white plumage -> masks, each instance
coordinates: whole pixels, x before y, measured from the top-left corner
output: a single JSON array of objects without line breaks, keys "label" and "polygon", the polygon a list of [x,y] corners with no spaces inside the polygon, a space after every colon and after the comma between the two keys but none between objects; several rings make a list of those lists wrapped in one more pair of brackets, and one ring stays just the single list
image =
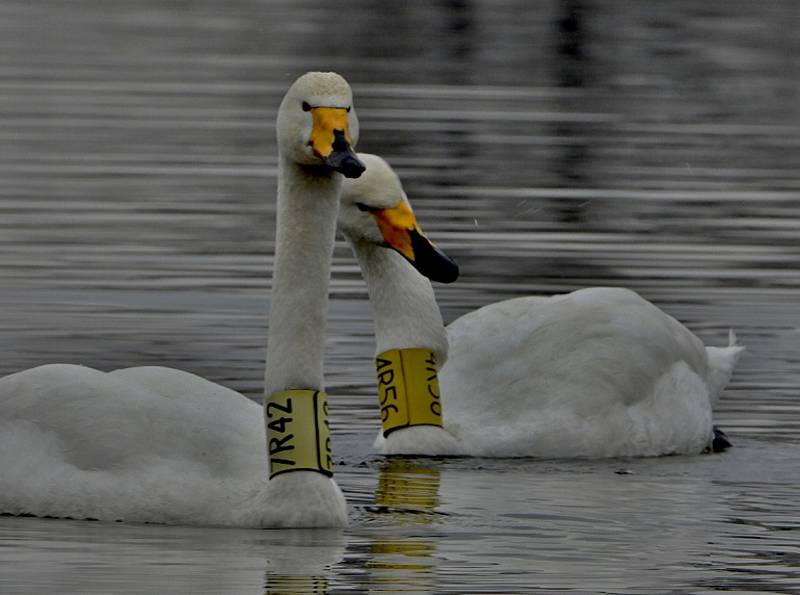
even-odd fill
[{"label": "white plumage", "polygon": [[386,162],[376,157],[362,156],[370,161],[366,174],[356,182],[344,182],[340,223],[362,265],[375,315],[377,352],[406,347],[425,347],[435,351],[444,365],[439,372],[445,429],[422,426],[396,430],[386,440],[380,434],[375,446],[386,454],[463,454],[477,456],[598,457],[661,455],[675,453],[701,453],[713,439],[712,408],[728,380],[743,348],[735,345],[734,337],[726,348],[707,347],[683,325],[631,290],[597,287],[551,297],[522,297],[485,306],[456,320],[445,331],[430,283],[396,253],[372,248],[363,238],[374,238],[371,220],[343,214],[348,207],[380,192],[388,202],[408,201],[397,177]]},{"label": "white plumage", "polygon": [[[255,527],[297,527],[344,526],[348,520],[345,499],[334,479],[310,471],[291,472],[267,480],[269,471],[262,407],[232,391],[186,372],[164,368],[135,368],[106,373],[76,365],[52,364],[0,378],[0,513],[146,522]],[[322,356],[329,275],[342,177],[323,168],[309,141],[313,121],[304,103],[340,108],[349,120],[351,137],[357,140],[358,130],[349,84],[335,73],[308,73],[292,84],[279,109],[277,126],[280,158],[276,258],[267,363],[270,370],[267,391],[322,386]]]},{"label": "white plumage", "polygon": [[548,298],[525,297],[492,304],[459,318],[448,327],[450,355],[440,379],[445,401],[447,428],[462,439],[466,452],[490,456],[589,457],[644,456],[676,453],[693,454],[702,452],[712,439],[712,406],[728,380],[742,347],[715,348],[713,358],[697,337],[683,325],[631,290],[597,287]]},{"label": "white plumage", "polygon": [[131,368],[108,373],[70,364],[49,364],[0,378],[0,509],[5,513],[179,524],[255,527],[324,523],[331,514],[326,493],[320,492],[314,518],[310,507],[297,508],[294,500],[275,490],[282,482],[269,481],[262,408],[242,395],[194,375],[174,369],[155,367]]}]

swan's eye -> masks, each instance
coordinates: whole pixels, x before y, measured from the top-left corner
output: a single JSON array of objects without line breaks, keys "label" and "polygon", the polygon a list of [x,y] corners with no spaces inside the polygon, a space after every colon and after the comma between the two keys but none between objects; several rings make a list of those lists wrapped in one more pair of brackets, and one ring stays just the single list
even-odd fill
[{"label": "swan's eye", "polygon": [[307,112],[311,110],[311,106],[305,101],[302,102],[302,107],[303,111]]},{"label": "swan's eye", "polygon": [[360,211],[365,212],[371,212],[376,210],[362,203],[355,203],[355,205]]},{"label": "swan's eye", "polygon": [[350,113],[351,109],[352,106],[349,106],[346,108],[346,112],[349,113]]}]

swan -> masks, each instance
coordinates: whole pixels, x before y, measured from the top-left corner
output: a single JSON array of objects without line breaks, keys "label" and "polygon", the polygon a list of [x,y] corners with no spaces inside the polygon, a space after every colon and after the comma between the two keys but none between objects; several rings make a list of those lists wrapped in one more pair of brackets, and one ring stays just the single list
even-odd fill
[{"label": "swan", "polygon": [[128,368],[107,373],[76,365],[49,364],[0,378],[0,512],[7,514],[244,527],[319,527],[347,525],[345,497],[332,477],[322,371],[328,285],[342,177],[357,177],[365,169],[352,150],[359,132],[349,84],[336,73],[306,73],[291,85],[280,105],[277,118],[279,166],[276,249],[266,363],[265,408],[235,392],[189,373],[161,367]]},{"label": "swan", "polygon": [[[386,162],[375,155],[358,155],[368,168],[361,178],[344,182],[339,225],[362,267],[374,313],[376,336],[378,390],[384,425],[375,446],[383,454],[566,457],[610,457],[700,453],[716,439],[716,446],[724,446],[726,439],[712,424],[712,411],[742,351],[732,332],[728,347],[707,347],[686,327],[631,290],[598,286],[551,297],[522,297],[488,305],[454,320],[445,330],[430,283],[419,274],[411,245],[415,228],[413,214],[398,177]],[[386,209],[350,208],[382,195]],[[390,408],[402,391],[414,392],[400,411]],[[407,231],[387,229],[385,220],[404,220]],[[379,250],[374,246],[382,239],[396,250]],[[401,366],[396,360],[398,349],[405,355]],[[430,414],[434,406],[440,416]]]}]

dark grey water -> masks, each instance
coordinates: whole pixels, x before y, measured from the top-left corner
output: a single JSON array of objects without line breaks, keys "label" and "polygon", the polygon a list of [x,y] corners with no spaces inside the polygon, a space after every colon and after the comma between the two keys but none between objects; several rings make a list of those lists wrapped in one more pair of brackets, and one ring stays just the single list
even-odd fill
[{"label": "dark grey water", "polygon": [[0,11],[0,374],[55,360],[83,363],[100,369],[156,363],[186,369],[256,397],[260,391],[273,242],[275,173],[274,115],[287,84],[305,70],[334,69],[353,84],[362,125],[361,150],[380,153],[398,168],[425,229],[462,264],[463,279],[437,291],[446,321],[493,300],[601,284],[631,287],[689,325],[707,344],[723,344],[732,326],[748,349],[717,416],[737,446],[721,456],[594,462],[498,460],[388,462],[369,455],[378,417],[372,399],[371,324],[365,289],[346,246],[336,248],[327,362],[339,479],[352,505],[349,530],[310,532],[236,531],[126,526],[28,519],[0,519],[0,592],[397,592],[452,593],[800,591],[800,268],[800,36],[800,5],[793,1],[549,2],[466,0],[394,2],[77,0],[72,2],[4,0]]}]

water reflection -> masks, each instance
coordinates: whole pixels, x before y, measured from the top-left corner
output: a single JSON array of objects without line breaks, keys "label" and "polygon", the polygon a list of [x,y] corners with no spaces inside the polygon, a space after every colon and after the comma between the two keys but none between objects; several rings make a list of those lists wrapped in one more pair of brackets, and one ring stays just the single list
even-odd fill
[{"label": "water reflection", "polygon": [[69,361],[104,369],[153,364],[183,368],[257,397],[261,391],[275,191],[274,112],[288,82],[305,69],[340,69],[353,83],[362,124],[361,149],[382,154],[397,166],[425,228],[464,268],[460,283],[436,289],[445,320],[507,297],[601,285],[629,286],[687,324],[708,344],[723,344],[732,326],[748,349],[718,416],[736,447],[721,457],[585,464],[565,462],[407,462],[418,469],[376,465],[368,456],[375,431],[372,325],[365,290],[348,248],[337,247],[333,278],[327,369],[338,470],[354,512],[344,536],[302,542],[287,534],[124,526],[0,518],[0,591],[253,593],[260,590],[377,591],[406,585],[437,593],[524,591],[700,592],[723,589],[800,591],[796,543],[800,369],[798,150],[800,146],[798,2],[640,2],[445,0],[429,3],[280,1],[178,2],[119,0],[111,12],[102,0],[1,2],[0,129],[0,374],[46,362]]},{"label": "water reflection", "polygon": [[[591,112],[597,94],[592,92],[591,86],[595,84],[591,52],[588,48],[590,40],[587,30],[587,21],[590,17],[588,8],[582,0],[569,0],[561,3],[561,12],[555,20],[556,38],[553,66],[556,85],[568,92],[569,108],[581,112]],[[593,186],[591,145],[583,123],[567,120],[558,120],[553,123],[551,134],[560,141],[553,154],[553,169],[557,185],[565,187],[589,187]],[[566,226],[576,226],[586,220],[585,212],[591,201],[568,198],[557,203],[558,219]]]},{"label": "water reflection", "polygon": [[[440,471],[435,465],[430,466],[400,457],[392,457],[380,464],[378,485],[375,494],[375,507],[370,511],[381,516],[380,522],[401,525],[429,526],[436,521],[436,510],[439,505]],[[437,592],[437,569],[436,544],[434,539],[417,535],[409,536],[405,530],[402,536],[380,538],[375,535],[370,546],[370,558],[365,566],[371,573],[374,587],[380,591],[433,593]]]},{"label": "water reflection", "polygon": [[268,575],[266,583],[265,595],[326,595],[330,593],[330,586],[326,577],[322,576],[304,576],[280,575]]},{"label": "water reflection", "polygon": [[333,566],[341,561],[344,555],[345,543],[344,536],[338,531],[291,530],[287,531],[268,531],[270,545],[265,574],[265,595],[327,595],[330,591],[330,577]]},{"label": "water reflection", "polygon": [[375,494],[375,503],[379,510],[394,513],[410,512],[418,518],[418,522],[425,524],[432,522],[434,514],[440,503],[439,496],[441,473],[435,462],[425,465],[416,460],[402,457],[390,457],[379,466],[379,479]]}]

